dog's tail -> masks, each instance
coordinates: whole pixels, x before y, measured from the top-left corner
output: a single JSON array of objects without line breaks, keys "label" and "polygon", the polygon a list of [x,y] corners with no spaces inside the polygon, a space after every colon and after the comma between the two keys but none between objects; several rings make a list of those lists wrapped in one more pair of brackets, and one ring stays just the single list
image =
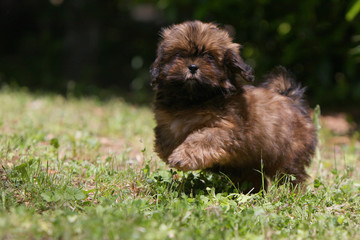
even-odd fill
[{"label": "dog's tail", "polygon": [[267,75],[265,77],[265,82],[260,86],[270,90],[293,99],[297,104],[304,107],[306,106],[304,98],[304,93],[306,89],[305,87],[302,87],[300,83],[297,83],[291,73],[287,71],[284,67],[279,66],[274,69]]}]

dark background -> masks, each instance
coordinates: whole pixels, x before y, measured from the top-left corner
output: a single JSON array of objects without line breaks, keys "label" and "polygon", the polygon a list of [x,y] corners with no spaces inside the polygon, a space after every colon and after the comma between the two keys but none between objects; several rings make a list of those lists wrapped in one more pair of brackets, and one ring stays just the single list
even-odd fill
[{"label": "dark background", "polygon": [[171,24],[194,19],[215,22],[234,30],[234,41],[243,44],[242,57],[255,68],[257,80],[276,65],[283,65],[292,71],[303,84],[308,86],[307,94],[312,106],[319,104],[325,107],[357,106],[360,102],[360,20],[359,16],[345,18],[356,2],[339,0],[272,0],[256,0],[252,1],[238,0],[174,0],[50,0],[46,1],[32,0],[0,0],[0,85],[7,85],[14,88],[26,87],[32,91],[48,91],[78,96],[85,95],[94,95],[102,97],[117,95],[139,102],[151,102],[151,96],[149,68],[155,57],[159,29]]}]

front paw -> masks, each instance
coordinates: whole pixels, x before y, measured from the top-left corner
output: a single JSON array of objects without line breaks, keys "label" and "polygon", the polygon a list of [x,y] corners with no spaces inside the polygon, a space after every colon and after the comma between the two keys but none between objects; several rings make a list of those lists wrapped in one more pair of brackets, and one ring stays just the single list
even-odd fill
[{"label": "front paw", "polygon": [[182,171],[188,171],[197,170],[201,169],[201,167],[196,159],[194,155],[189,154],[184,151],[182,151],[177,149],[169,156],[168,160],[168,164],[172,167]]}]

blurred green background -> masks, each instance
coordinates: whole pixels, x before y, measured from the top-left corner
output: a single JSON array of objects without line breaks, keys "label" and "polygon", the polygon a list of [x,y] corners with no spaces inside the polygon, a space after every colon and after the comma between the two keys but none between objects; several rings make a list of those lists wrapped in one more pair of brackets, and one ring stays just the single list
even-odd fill
[{"label": "blurred green background", "polygon": [[233,31],[235,41],[243,45],[242,57],[255,68],[257,80],[261,80],[261,76],[277,65],[283,65],[291,70],[303,84],[308,86],[307,94],[312,106],[318,103],[326,107],[357,106],[360,102],[360,18],[358,14],[360,7],[360,1],[326,0],[272,0],[256,0],[252,1],[238,0],[157,0],[50,0],[46,1],[30,0],[0,0],[0,86],[8,85],[12,87],[24,87],[36,91],[49,91],[75,95],[95,95],[103,97],[114,95],[125,96],[140,102],[149,102],[151,96],[149,68],[155,56],[159,30],[163,27],[171,24],[194,19],[215,22]]}]

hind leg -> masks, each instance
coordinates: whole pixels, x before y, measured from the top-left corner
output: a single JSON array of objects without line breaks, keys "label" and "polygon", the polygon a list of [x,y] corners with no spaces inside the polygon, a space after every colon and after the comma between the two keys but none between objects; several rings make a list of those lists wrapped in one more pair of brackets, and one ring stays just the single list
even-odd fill
[{"label": "hind leg", "polygon": [[241,192],[246,193],[257,193],[261,191],[261,190],[265,190],[266,191],[268,186],[268,182],[266,178],[257,170],[252,168],[243,168],[241,169],[231,169],[233,170],[227,172],[225,171],[221,171],[224,172],[229,177],[234,184]]},{"label": "hind leg", "polygon": [[291,165],[283,168],[282,170],[275,173],[269,174],[269,175],[273,181],[280,185],[287,183],[289,183],[293,187],[303,187],[302,183],[304,183],[309,176],[307,174],[304,166],[291,166]]}]

